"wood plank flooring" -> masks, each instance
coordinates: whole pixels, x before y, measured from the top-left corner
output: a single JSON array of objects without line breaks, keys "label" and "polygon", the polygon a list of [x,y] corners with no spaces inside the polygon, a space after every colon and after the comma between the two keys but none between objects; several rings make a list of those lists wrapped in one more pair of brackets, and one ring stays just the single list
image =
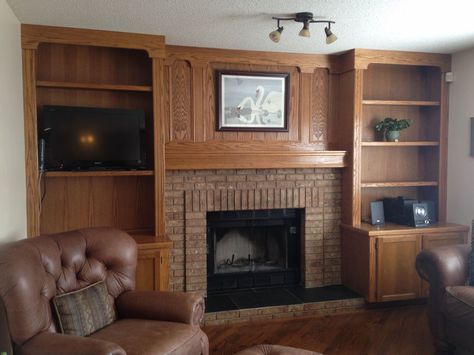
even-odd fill
[{"label": "wood plank flooring", "polygon": [[356,355],[360,354],[407,355],[430,355],[434,353],[427,322],[425,305],[410,306],[369,310],[357,313],[322,317],[318,318],[304,318],[241,323],[224,326],[212,326],[204,327],[204,331],[209,336],[211,354],[220,355],[229,355],[253,345],[265,343],[270,343],[303,348],[326,354]]}]

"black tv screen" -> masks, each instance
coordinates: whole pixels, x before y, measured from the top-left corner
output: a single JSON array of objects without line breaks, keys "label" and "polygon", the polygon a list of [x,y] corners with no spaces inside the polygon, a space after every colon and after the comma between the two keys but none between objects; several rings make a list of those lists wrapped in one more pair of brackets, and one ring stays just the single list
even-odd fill
[{"label": "black tv screen", "polygon": [[40,137],[46,141],[45,158],[45,170],[112,169],[141,169],[146,167],[144,143],[145,116],[143,110],[90,108],[86,107],[52,106],[44,106],[41,114]]}]

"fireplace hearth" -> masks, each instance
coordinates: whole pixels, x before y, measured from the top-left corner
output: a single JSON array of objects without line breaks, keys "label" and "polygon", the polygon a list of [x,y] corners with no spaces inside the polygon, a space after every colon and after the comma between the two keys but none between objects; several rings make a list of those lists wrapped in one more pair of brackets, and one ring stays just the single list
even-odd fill
[{"label": "fireplace hearth", "polygon": [[268,209],[264,210],[207,212],[207,277],[209,294],[238,289],[244,289],[274,286],[284,286],[299,285],[301,278],[301,242],[303,214],[303,209]]}]

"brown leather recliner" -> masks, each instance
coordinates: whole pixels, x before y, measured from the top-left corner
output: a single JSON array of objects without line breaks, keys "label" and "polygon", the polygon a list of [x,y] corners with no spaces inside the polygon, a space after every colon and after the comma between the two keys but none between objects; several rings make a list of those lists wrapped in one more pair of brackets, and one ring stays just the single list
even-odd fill
[{"label": "brown leather recliner", "polygon": [[[194,294],[163,292],[134,291],[137,259],[137,249],[135,241],[126,233],[112,228],[93,228],[27,239],[0,246],[0,352],[13,353],[22,355],[35,354],[130,354],[208,354],[208,339],[199,326],[204,313],[204,301],[202,297]],[[102,280],[106,283],[109,294],[114,297],[118,315],[117,321],[87,337],[59,334],[51,305],[51,299],[57,295],[80,289]]]},{"label": "brown leather recliner", "polygon": [[430,283],[428,306],[428,314],[430,329],[434,339],[434,343],[438,354],[474,354],[474,287],[465,286],[469,275],[469,256],[471,248],[465,245],[455,245],[422,251],[417,257],[416,266],[419,275]]}]

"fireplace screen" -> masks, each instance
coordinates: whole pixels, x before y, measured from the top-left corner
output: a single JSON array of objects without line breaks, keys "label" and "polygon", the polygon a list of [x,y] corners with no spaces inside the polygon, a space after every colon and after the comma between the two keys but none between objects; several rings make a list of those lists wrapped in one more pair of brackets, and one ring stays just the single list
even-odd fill
[{"label": "fireplace screen", "polygon": [[216,292],[232,289],[260,287],[278,285],[290,285],[297,284],[300,279],[300,265],[301,211],[297,209],[271,209],[273,210],[208,212],[208,292]]}]

